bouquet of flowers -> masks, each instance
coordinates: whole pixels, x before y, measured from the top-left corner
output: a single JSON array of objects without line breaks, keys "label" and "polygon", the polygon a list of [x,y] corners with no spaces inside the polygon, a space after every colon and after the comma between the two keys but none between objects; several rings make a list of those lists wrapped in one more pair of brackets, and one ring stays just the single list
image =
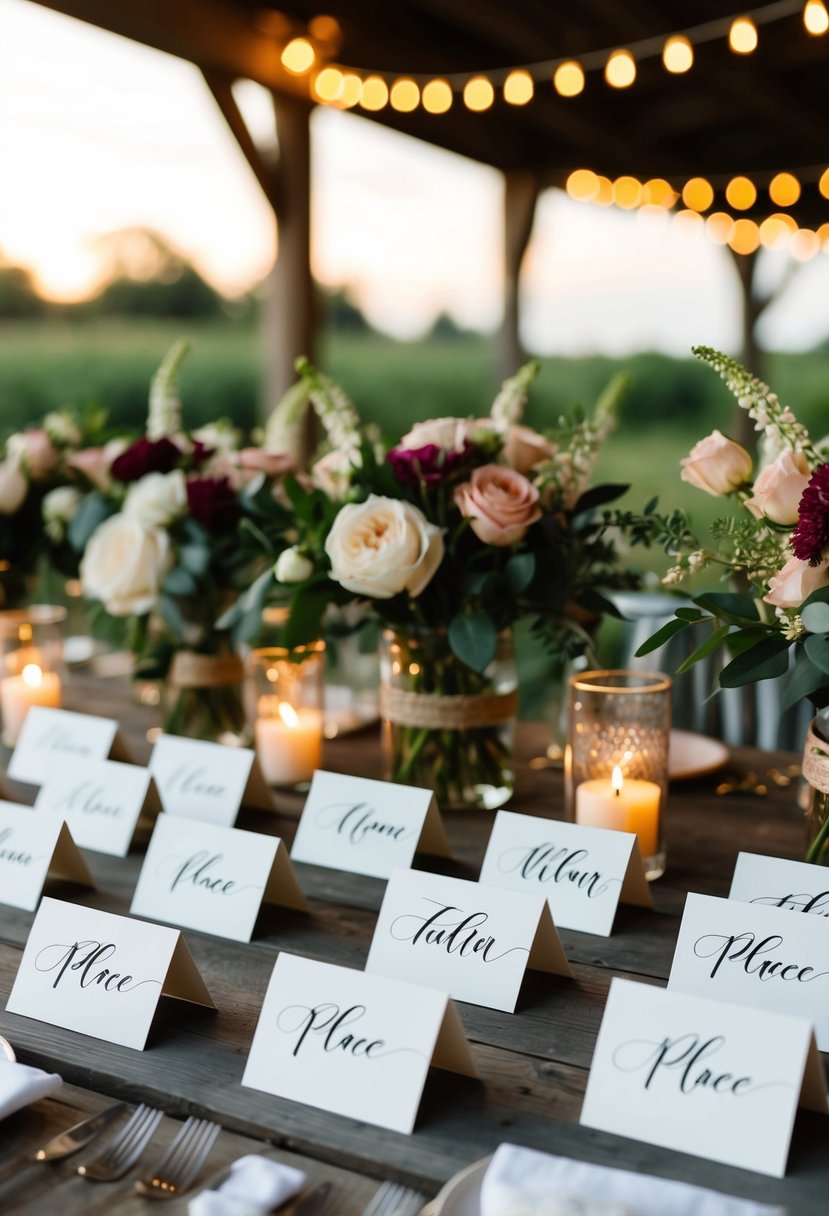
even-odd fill
[{"label": "bouquet of flowers", "polygon": [[603,592],[636,582],[621,570],[607,523],[594,515],[594,509],[617,498],[626,486],[587,487],[593,466],[612,424],[621,384],[614,381],[590,418],[577,413],[545,436],[521,424],[522,409],[539,365],[530,362],[504,384],[487,418],[441,418],[416,424],[389,451],[362,427],[352,402],[333,381],[301,359],[298,365],[301,383],[272,429],[290,428],[309,397],[327,434],[327,451],[311,465],[309,474],[284,483],[290,504],[261,500],[249,538],[259,542],[272,565],[224,619],[241,637],[254,630],[266,599],[290,604],[283,642],[293,648],[321,636],[323,615],[331,603],[368,602],[387,632],[381,698],[392,779],[432,785],[442,806],[474,801],[474,790],[504,790],[509,783],[503,723],[515,713],[517,693],[503,660],[505,638],[516,620],[529,616],[534,630],[558,656],[579,654],[591,646],[590,626],[612,607]]}]

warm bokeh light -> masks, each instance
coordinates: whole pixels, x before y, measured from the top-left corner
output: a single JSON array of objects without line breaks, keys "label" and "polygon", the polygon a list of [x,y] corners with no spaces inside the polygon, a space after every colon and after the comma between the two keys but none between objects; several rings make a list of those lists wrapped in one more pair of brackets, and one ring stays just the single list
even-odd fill
[{"label": "warm bokeh light", "polygon": [[391,88],[389,97],[392,108],[399,112],[407,113],[415,110],[420,102],[420,90],[415,81],[407,78],[395,80]]},{"label": "warm bokeh light", "polygon": [[726,198],[730,206],[736,210],[749,210],[757,200],[757,190],[751,180],[743,176],[736,176],[729,182],[725,192]]},{"label": "warm bokeh light", "polygon": [[790,241],[789,248],[791,255],[799,261],[806,262],[818,254],[821,249],[821,243],[817,233],[809,229],[802,228],[795,232]]},{"label": "warm bokeh light", "polygon": [[656,178],[648,180],[644,185],[642,198],[643,205],[651,205],[667,209],[673,206],[678,196],[672,186],[665,179]]},{"label": "warm bokeh light", "polygon": [[453,99],[452,89],[446,81],[438,79],[430,81],[424,86],[421,99],[423,107],[429,114],[442,114],[447,112],[451,107]]},{"label": "warm bokeh light", "polygon": [[613,184],[609,178],[599,175],[597,179],[598,185],[598,189],[591,202],[600,206],[610,206],[613,201]]},{"label": "warm bokeh light", "polygon": [[695,210],[680,210],[675,213],[673,219],[673,223],[676,228],[683,232],[700,232],[704,230],[704,221],[702,216]]},{"label": "warm bokeh light", "polygon": [[817,229],[817,236],[824,252],[829,252],[829,223],[824,223]]},{"label": "warm bokeh light", "polygon": [[307,38],[298,37],[291,40],[284,48],[281,55],[281,62],[285,69],[295,75],[301,75],[309,71],[314,64],[316,56],[314,48]]},{"label": "warm bokeh light", "polygon": [[618,50],[611,53],[607,61],[604,74],[606,83],[612,87],[620,89],[628,87],[634,83],[637,71],[635,61],[631,53],[626,50]]},{"label": "warm bokeh light", "polygon": [[361,107],[369,111],[375,112],[384,108],[388,101],[388,88],[384,80],[377,76],[370,76],[363,81],[360,102]]},{"label": "warm bokeh light", "polygon": [[494,101],[494,90],[492,84],[486,77],[478,76],[466,81],[463,92],[463,100],[468,109],[474,112],[481,112],[490,108]]},{"label": "warm bokeh light", "polygon": [[829,168],[824,171],[819,180],[818,184],[818,188],[822,196],[829,199]]},{"label": "warm bokeh light", "polygon": [[559,95],[566,97],[576,96],[583,91],[585,84],[585,76],[581,65],[576,61],[567,61],[558,66],[553,75],[553,81],[554,87]]},{"label": "warm bokeh light", "polygon": [[714,192],[712,187],[706,179],[701,177],[697,177],[689,180],[684,186],[682,192],[682,199],[686,207],[697,212],[704,212],[712,205],[714,198]]},{"label": "warm bokeh light", "polygon": [[713,212],[705,220],[706,234],[715,244],[726,245],[731,237],[734,226],[734,220],[730,215],[724,212]]},{"label": "warm bokeh light", "polygon": [[738,254],[748,255],[756,251],[760,244],[760,233],[758,225],[753,221],[745,218],[741,218],[735,221],[728,243],[731,249]]},{"label": "warm bokeh light", "polygon": [[691,43],[685,36],[677,35],[668,39],[663,46],[662,61],[666,70],[673,74],[681,74],[688,71],[693,66],[694,58],[694,51]]},{"label": "warm bokeh light", "polygon": [[342,72],[338,69],[333,67],[327,67],[318,73],[314,80],[313,91],[317,98],[323,102],[330,103],[340,100],[344,91],[345,79]]},{"label": "warm bokeh light", "polygon": [[780,207],[792,206],[799,200],[801,192],[800,183],[794,175],[786,172],[781,172],[774,177],[769,186],[769,195],[773,202]]},{"label": "warm bokeh light", "polygon": [[308,31],[313,37],[321,42],[337,42],[341,36],[341,28],[337,19],[330,15],[321,14],[312,17],[308,24]]},{"label": "warm bokeh light", "polygon": [[635,177],[625,175],[616,179],[613,184],[613,201],[616,206],[626,210],[631,210],[638,206],[642,198],[642,185]]},{"label": "warm bokeh light", "polygon": [[751,17],[744,16],[735,19],[730,27],[729,36],[729,44],[732,51],[739,54],[748,54],[754,51],[758,44],[758,38],[757,29]]},{"label": "warm bokeh light", "polygon": [[599,179],[593,171],[588,169],[579,169],[574,171],[568,176],[565,187],[567,193],[571,198],[581,201],[590,201],[599,193]]},{"label": "warm bokeh light", "polygon": [[764,248],[773,249],[781,247],[786,244],[791,234],[788,226],[780,215],[773,215],[765,218],[760,225],[760,241]]},{"label": "warm bokeh light", "polygon": [[528,72],[524,70],[513,70],[507,77],[504,83],[503,92],[505,101],[513,105],[525,105],[534,97],[534,81]]},{"label": "warm bokeh light", "polygon": [[822,0],[807,0],[803,14],[803,20],[806,30],[811,34],[817,36],[824,34],[829,28],[829,14]]},{"label": "warm bokeh light", "polygon": [[359,103],[362,93],[363,82],[360,76],[352,72],[348,72],[344,74],[343,83],[343,90],[338,102],[342,108],[350,108]]}]

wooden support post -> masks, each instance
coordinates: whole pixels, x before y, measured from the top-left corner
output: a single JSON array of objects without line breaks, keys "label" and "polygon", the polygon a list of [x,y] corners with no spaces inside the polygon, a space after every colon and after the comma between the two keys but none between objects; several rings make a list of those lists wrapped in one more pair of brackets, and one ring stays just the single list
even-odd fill
[{"label": "wooden support post", "polygon": [[539,191],[539,182],[533,174],[515,171],[505,173],[504,216],[504,291],[503,316],[498,345],[497,360],[497,373],[501,381],[511,375],[525,358],[520,339],[519,327],[520,315],[520,272],[531,235]]}]

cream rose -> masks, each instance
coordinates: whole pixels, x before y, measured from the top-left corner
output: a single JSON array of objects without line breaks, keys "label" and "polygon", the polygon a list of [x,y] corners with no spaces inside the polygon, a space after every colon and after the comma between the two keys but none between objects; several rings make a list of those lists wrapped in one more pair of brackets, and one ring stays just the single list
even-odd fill
[{"label": "cream rose", "polygon": [[531,524],[541,517],[538,489],[516,470],[496,465],[484,465],[474,470],[469,481],[458,486],[455,491],[455,502],[462,515],[470,520],[472,530],[483,543],[498,546],[511,545],[522,539]]},{"label": "cream rose", "polygon": [[372,495],[365,503],[342,506],[324,546],[331,562],[331,577],[348,590],[377,599],[388,599],[404,591],[413,599],[423,591],[434,575],[444,555],[444,545],[441,530],[429,522],[418,508],[406,502]]},{"label": "cream rose", "polygon": [[297,546],[292,546],[282,552],[279,556],[274,566],[274,575],[277,581],[287,585],[302,582],[309,578],[314,570],[314,565],[310,558]]},{"label": "cream rose", "polygon": [[0,515],[14,515],[22,504],[26,497],[28,489],[28,481],[18,465],[14,461],[7,460],[0,462]]},{"label": "cream rose", "polygon": [[746,483],[751,478],[752,462],[749,453],[739,444],[723,435],[719,430],[714,430],[711,434],[698,442],[687,457],[680,461],[682,480],[715,497],[727,495]]},{"label": "cream rose", "polygon": [[360,464],[360,455],[358,450],[344,451],[332,449],[312,466],[310,473],[313,485],[334,501],[344,501],[351,482],[352,466]]},{"label": "cream rose", "polygon": [[778,455],[776,459],[761,471],[754,484],[752,497],[745,502],[746,507],[758,520],[764,516],[776,523],[783,525],[794,525],[798,519],[798,507],[802,493],[810,479],[811,471],[803,453],[786,450]]},{"label": "cream rose", "polygon": [[187,511],[187,494],[186,481],[183,471],[177,469],[165,474],[156,472],[149,473],[131,486],[124,504],[123,512],[146,528],[164,528]]},{"label": "cream rose", "polygon": [[496,429],[491,419],[485,418],[477,420],[451,417],[446,417],[417,423],[397,444],[397,448],[404,450],[416,450],[429,445],[434,445],[445,451],[459,453],[463,451],[467,441],[471,441],[482,431],[495,436]]},{"label": "cream rose", "polygon": [[82,494],[74,486],[60,486],[46,494],[42,503],[42,514],[45,531],[50,538],[57,543],[61,542],[66,534],[66,530],[82,501]]},{"label": "cream rose", "polygon": [[503,449],[501,455],[505,462],[520,473],[525,474],[537,464],[554,456],[557,448],[541,434],[526,426],[516,424],[508,427],[505,436]]},{"label": "cream rose", "polygon": [[120,513],[111,517],[98,527],[91,537],[80,565],[80,574],[84,596],[101,601],[108,612],[115,616],[139,615],[149,612],[155,605],[163,579],[172,567],[173,559],[168,534],[162,530],[144,527],[136,518]]},{"label": "cream rose", "polygon": [[816,567],[807,562],[792,556],[780,571],[769,580],[769,592],[763,597],[764,601],[776,607],[785,608],[797,608],[814,591],[829,584],[829,562],[825,561]]}]

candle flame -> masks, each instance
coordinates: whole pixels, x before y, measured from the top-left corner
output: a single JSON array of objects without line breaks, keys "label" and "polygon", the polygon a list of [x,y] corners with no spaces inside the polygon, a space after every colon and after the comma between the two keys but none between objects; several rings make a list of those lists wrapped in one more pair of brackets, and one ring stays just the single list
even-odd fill
[{"label": "candle flame", "polygon": [[299,720],[297,713],[291,705],[284,701],[279,703],[278,712],[284,724],[289,728],[294,728],[298,726]]},{"label": "candle flame", "polygon": [[43,681],[43,674],[42,670],[37,664],[31,663],[24,666],[21,674],[24,681],[31,688],[39,688]]},{"label": "candle flame", "polygon": [[616,765],[612,771],[611,783],[616,796],[620,796],[623,788],[623,775],[620,766]]}]

